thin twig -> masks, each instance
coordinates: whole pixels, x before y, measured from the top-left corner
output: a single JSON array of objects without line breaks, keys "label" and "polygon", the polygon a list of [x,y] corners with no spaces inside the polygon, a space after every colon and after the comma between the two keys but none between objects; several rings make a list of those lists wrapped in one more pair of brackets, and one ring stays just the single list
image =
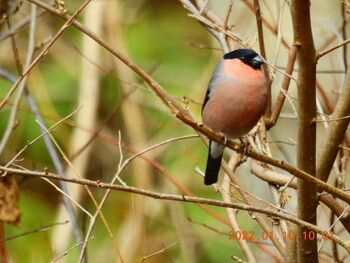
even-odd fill
[{"label": "thin twig", "polygon": [[175,242],[167,246],[162,249],[155,252],[149,255],[143,257],[141,262],[145,262],[148,259],[152,257],[162,253],[164,252],[173,246],[178,244],[178,242]]},{"label": "thin twig", "polygon": [[[76,244],[70,248],[65,251],[60,255],[51,260],[50,263],[52,263],[56,262],[61,259],[61,258],[65,256],[72,250],[82,245],[83,243],[84,242],[80,242]],[[92,238],[89,240],[88,240],[89,242]]]},{"label": "thin twig", "polygon": [[90,213],[77,202],[71,198],[68,194],[61,190],[62,189],[56,186],[56,185],[46,178],[43,178],[43,180],[44,180],[50,184],[52,186],[60,193],[64,196],[65,196],[80,209],[87,215],[88,215],[90,219],[93,216]]},{"label": "thin twig", "polygon": [[[348,44],[349,42],[350,44],[350,38],[346,40],[326,50],[318,53],[316,59],[318,60],[327,54],[341,47],[343,47],[343,46]],[[328,41],[327,43],[329,43]]]},{"label": "thin twig", "polygon": [[81,109],[79,108],[68,114],[68,115],[57,122],[44,132],[35,138],[31,141],[27,142],[25,146],[8,162],[7,161],[6,167],[9,167],[24,151],[29,147],[38,141],[47,134],[48,134],[52,131],[59,125],[72,116],[78,111]]},{"label": "thin twig", "polygon": [[50,230],[52,227],[60,225],[64,225],[68,223],[68,221],[64,221],[66,222],[56,223],[55,223],[39,227],[40,228],[33,229],[29,231],[12,236],[9,237],[4,239],[0,240],[0,243],[6,242],[10,240],[16,239],[16,238],[25,236],[31,234],[39,232],[46,231]]},{"label": "thin twig", "polygon": [[230,0],[229,7],[227,9],[224,21],[223,22],[223,28],[227,29],[228,28],[228,24],[231,12],[232,12],[232,8],[235,0]]},{"label": "thin twig", "polygon": [[[337,218],[333,223],[328,229],[327,232],[330,232],[334,227],[337,222],[339,222],[340,219],[349,211],[350,207],[350,206],[347,206],[344,210]],[[322,240],[319,246],[318,251],[319,253],[323,247],[323,245],[325,241],[325,239],[322,239]]]}]

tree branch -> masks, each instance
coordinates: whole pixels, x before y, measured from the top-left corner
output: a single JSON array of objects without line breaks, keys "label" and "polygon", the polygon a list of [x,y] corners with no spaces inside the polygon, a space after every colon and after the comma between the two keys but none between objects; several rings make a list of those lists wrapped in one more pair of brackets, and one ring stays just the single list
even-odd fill
[{"label": "tree branch", "polygon": [[330,118],[331,119],[336,121],[329,122],[328,131],[322,145],[321,150],[318,156],[316,168],[317,173],[317,178],[321,180],[326,182],[329,176],[338,152],[340,146],[343,140],[349,124],[350,118],[343,118],[350,115],[350,70],[348,70],[346,80],[343,88],[334,111]]},{"label": "tree branch", "polygon": [[[313,41],[310,13],[310,1],[296,0],[291,1],[291,11],[293,24],[294,40],[294,44],[297,48],[298,76],[297,85],[299,106],[298,119],[299,125],[298,130],[297,153],[297,164],[298,168],[310,174],[315,175],[316,135],[316,125],[314,121],[317,117],[316,102],[316,53]],[[298,201],[297,205],[298,209],[298,218],[302,219],[312,224],[316,224],[317,199],[316,192],[316,185],[299,179],[297,185],[298,190],[297,193]],[[317,241],[303,238],[303,232],[308,231],[303,227],[298,227],[297,236],[297,240],[298,262],[304,263],[311,262],[318,262]]]},{"label": "tree branch", "polygon": [[[233,208],[245,211],[260,213],[273,217],[280,218],[303,227],[321,235],[326,231],[314,225],[290,215],[280,213],[278,210],[260,208],[248,205],[204,198],[189,196],[158,193],[153,191],[146,190],[134,187],[118,185],[83,179],[63,177],[46,171],[42,172],[33,171],[16,169],[3,166],[0,166],[0,170],[6,173],[27,176],[29,177],[46,178],[54,180],[60,180],[72,183],[79,184],[89,187],[114,190],[142,195],[157,199],[173,201],[177,201],[200,204],[204,204],[213,206]],[[327,237],[343,247],[350,254],[350,247],[337,235],[334,234]]]}]

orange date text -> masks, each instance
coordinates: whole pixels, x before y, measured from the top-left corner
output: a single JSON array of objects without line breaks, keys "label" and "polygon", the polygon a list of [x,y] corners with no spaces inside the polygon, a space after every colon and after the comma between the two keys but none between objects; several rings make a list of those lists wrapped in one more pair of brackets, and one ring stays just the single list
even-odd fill
[{"label": "orange date text", "polygon": [[[277,235],[272,231],[263,231],[260,233],[256,233],[253,231],[248,231],[242,230],[240,231],[230,231],[229,234],[229,240],[243,240],[254,241],[272,239],[278,239],[276,240],[283,239],[284,241],[289,240],[295,240],[296,238],[296,232],[292,231],[283,231],[281,235]],[[305,240],[313,240],[317,237],[317,233],[313,231],[306,231],[302,232],[302,238]],[[333,232],[324,231],[323,230],[321,234],[319,234],[321,239],[324,240],[332,239],[333,237]]]}]

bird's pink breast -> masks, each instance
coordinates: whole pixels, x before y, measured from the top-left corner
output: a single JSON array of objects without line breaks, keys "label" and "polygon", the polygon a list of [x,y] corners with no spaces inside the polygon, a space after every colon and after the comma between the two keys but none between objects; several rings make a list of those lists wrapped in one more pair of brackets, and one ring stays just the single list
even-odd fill
[{"label": "bird's pink breast", "polygon": [[219,131],[231,138],[238,138],[249,132],[256,124],[264,113],[266,107],[268,92],[264,75],[261,70],[256,70],[236,60],[232,60],[234,63],[225,63],[223,68],[224,74],[216,82],[210,98],[204,108],[202,114],[203,122],[214,130]]}]

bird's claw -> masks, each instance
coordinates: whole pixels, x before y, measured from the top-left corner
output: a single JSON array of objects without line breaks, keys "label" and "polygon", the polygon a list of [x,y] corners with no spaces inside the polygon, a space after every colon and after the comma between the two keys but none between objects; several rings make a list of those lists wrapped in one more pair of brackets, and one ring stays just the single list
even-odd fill
[{"label": "bird's claw", "polygon": [[228,141],[228,137],[224,134],[220,132],[220,135],[223,141],[223,145],[226,146],[227,146]]},{"label": "bird's claw", "polygon": [[240,148],[244,149],[243,150],[243,155],[247,156],[250,150],[249,147],[244,141],[242,137],[239,137],[240,143]]}]

